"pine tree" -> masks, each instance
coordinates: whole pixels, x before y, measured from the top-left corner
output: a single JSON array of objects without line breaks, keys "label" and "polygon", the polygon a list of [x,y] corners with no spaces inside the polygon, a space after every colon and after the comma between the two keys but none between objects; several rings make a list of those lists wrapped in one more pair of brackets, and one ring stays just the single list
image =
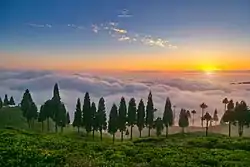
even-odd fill
[{"label": "pine tree", "polygon": [[40,110],[38,117],[38,122],[41,122],[42,124],[42,133],[44,130],[44,122],[46,119],[46,115],[44,114],[46,114],[44,109],[44,105],[41,105]]},{"label": "pine tree", "polygon": [[141,139],[141,132],[143,129],[145,125],[145,106],[143,100],[141,99],[138,106],[137,115],[137,125],[139,132],[140,135],[139,135]]},{"label": "pine tree", "polygon": [[174,121],[173,113],[172,108],[171,102],[169,98],[166,99],[165,109],[163,115],[163,122],[165,126],[166,130],[166,138],[168,135],[168,127],[171,127],[173,125]]},{"label": "pine tree", "polygon": [[119,111],[118,118],[119,116],[118,120],[119,118],[118,125],[118,129],[120,130],[121,134],[121,141],[123,141],[123,133],[126,129],[127,113],[127,109],[126,102],[124,97],[122,97],[120,102]]},{"label": "pine tree", "polygon": [[88,92],[87,91],[84,98],[84,102],[82,110],[83,110],[83,122],[82,122],[84,127],[85,127],[87,133],[88,135],[90,131],[91,133],[91,106],[90,97]]},{"label": "pine tree", "polygon": [[9,95],[5,94],[4,101],[4,106],[8,106],[9,104],[8,96]]},{"label": "pine tree", "polygon": [[1,97],[0,98],[0,110],[3,106],[3,103]]},{"label": "pine tree", "polygon": [[44,103],[44,107],[43,108],[47,122],[47,130],[49,133],[50,129],[50,121],[49,120],[50,118],[53,119],[53,113],[54,115],[53,109],[54,105],[52,100],[48,100]]},{"label": "pine tree", "polygon": [[61,109],[62,105],[61,107],[61,100],[59,90],[58,84],[57,83],[54,85],[53,94],[52,100],[53,104],[53,117],[52,117],[55,123],[55,132],[59,131],[58,130],[58,124],[61,122],[60,118],[62,113],[59,112],[63,111]]},{"label": "pine tree", "polygon": [[67,124],[66,119],[66,113],[67,113],[65,105],[62,103],[61,104],[59,109],[58,122],[58,126],[62,127],[61,128],[61,134],[63,131],[63,129],[66,125]]},{"label": "pine tree", "polygon": [[134,98],[131,98],[129,102],[128,111],[128,117],[127,122],[128,120],[128,124],[130,127],[130,140],[132,140],[133,128],[136,123],[136,113],[137,115],[136,110],[137,110],[136,107],[136,103]]},{"label": "pine tree", "polygon": [[11,96],[9,103],[9,105],[15,105],[15,102],[13,96]]},{"label": "pine tree", "polygon": [[29,126],[30,128],[32,125],[32,129],[34,126],[34,121],[37,119],[38,115],[38,111],[37,113],[38,110],[36,104],[32,101],[30,104],[27,114],[27,118]]},{"label": "pine tree", "polygon": [[154,125],[155,130],[156,128],[156,135],[159,136],[160,136],[164,128],[163,120],[159,117],[158,117],[155,122]]},{"label": "pine tree", "polygon": [[213,115],[213,122],[214,120],[216,125],[216,122],[220,121],[219,120],[218,116],[218,112],[216,108]]},{"label": "pine tree", "polygon": [[94,134],[97,129],[99,128],[97,128],[97,124],[96,120],[97,122],[96,115],[97,115],[96,106],[94,102],[92,102],[91,109],[91,122],[92,136],[94,140]]},{"label": "pine tree", "polygon": [[182,131],[184,134],[184,129],[189,126],[189,122],[187,112],[186,114],[186,110],[182,109],[181,110],[179,117],[179,126],[182,127]]},{"label": "pine tree", "polygon": [[115,139],[115,133],[117,132],[118,128],[118,123],[119,119],[117,109],[117,107],[114,103],[113,105],[110,112],[108,124],[108,131],[112,136],[113,134],[113,143]]},{"label": "pine tree", "polygon": [[78,132],[79,134],[79,130],[82,124],[82,116],[81,105],[80,98],[77,99],[76,109],[74,115],[73,127],[77,127]]},{"label": "pine tree", "polygon": [[237,122],[238,128],[238,132],[240,138],[243,134],[244,126],[247,125],[249,126],[249,121],[250,111],[248,109],[247,105],[245,101],[241,101],[241,102],[236,104],[235,109],[235,115],[234,113],[235,121]]},{"label": "pine tree", "polygon": [[146,108],[146,125],[148,128],[148,135],[150,138],[150,133],[154,123],[154,113],[156,110],[154,108],[152,96],[151,90],[148,97],[148,100]]},{"label": "pine tree", "polygon": [[70,117],[69,112],[67,112],[66,117],[66,124],[69,125],[70,123]]},{"label": "pine tree", "polygon": [[231,124],[234,123],[235,119],[234,113],[235,115],[234,108],[234,104],[233,100],[230,100],[228,104],[227,102],[227,109],[223,116],[222,117],[221,121],[224,122],[228,122],[229,126],[228,125],[229,129],[229,138],[231,135]]},{"label": "pine tree", "polygon": [[98,129],[100,132],[100,137],[102,141],[102,131],[107,129],[107,119],[105,105],[105,101],[103,97],[101,98],[100,98],[98,106],[98,109],[96,117],[96,123],[97,123],[96,125]]}]

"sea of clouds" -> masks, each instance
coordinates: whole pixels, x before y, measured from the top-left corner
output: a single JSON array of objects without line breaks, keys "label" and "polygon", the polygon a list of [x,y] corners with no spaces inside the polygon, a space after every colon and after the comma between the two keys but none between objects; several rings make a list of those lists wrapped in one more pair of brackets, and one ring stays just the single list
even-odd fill
[{"label": "sea of clouds", "polygon": [[183,108],[190,110],[196,109],[197,113],[195,117],[195,124],[200,125],[200,110],[199,105],[204,101],[208,106],[207,111],[213,114],[216,107],[219,112],[219,117],[224,113],[224,106],[222,103],[222,99],[226,97],[230,99],[232,98],[236,101],[243,100],[250,103],[250,85],[232,85],[231,82],[244,81],[250,80],[248,73],[242,74],[225,74],[226,77],[210,76],[204,74],[200,75],[197,75],[193,73],[186,75],[178,73],[174,74],[161,73],[153,72],[149,74],[145,73],[146,72],[136,73],[132,72],[124,74],[122,73],[114,75],[93,73],[69,73],[45,71],[26,71],[0,70],[0,95],[3,99],[5,93],[14,97],[17,103],[19,103],[26,88],[29,89],[35,102],[37,103],[38,107],[48,99],[52,97],[53,87],[55,83],[59,84],[62,101],[66,104],[67,109],[72,119],[73,119],[76,101],[78,97],[83,99],[86,91],[90,93],[91,100],[97,103],[100,97],[104,97],[106,102],[107,111],[108,113],[113,103],[119,105],[120,98],[123,96],[128,102],[131,97],[135,97],[137,104],[142,97],[146,105],[148,92],[152,90],[154,104],[157,109],[155,116],[162,116],[165,103],[167,96],[171,99],[172,104],[176,106],[176,116],[178,116],[180,109]]}]

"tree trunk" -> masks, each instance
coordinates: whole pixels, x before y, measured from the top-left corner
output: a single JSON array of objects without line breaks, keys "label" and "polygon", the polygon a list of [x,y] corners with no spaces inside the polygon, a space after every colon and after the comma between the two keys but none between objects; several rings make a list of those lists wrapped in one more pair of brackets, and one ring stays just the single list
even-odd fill
[{"label": "tree trunk", "polygon": [[49,118],[47,118],[47,129],[48,133],[50,130],[49,122]]},{"label": "tree trunk", "polygon": [[102,142],[102,130],[100,130],[100,136]]},{"label": "tree trunk", "polygon": [[231,122],[229,122],[229,137],[231,137]]},{"label": "tree trunk", "polygon": [[113,134],[113,144],[115,140],[115,134]]},{"label": "tree trunk", "polygon": [[42,120],[42,133],[44,129],[44,122]]},{"label": "tree trunk", "polygon": [[168,136],[168,126],[164,127],[166,128],[166,139]]},{"label": "tree trunk", "polygon": [[95,131],[93,128],[92,135],[94,141],[94,137]]},{"label": "tree trunk", "polygon": [[243,133],[243,125],[239,124],[238,125],[238,131],[239,137],[242,137]]},{"label": "tree trunk", "polygon": [[182,128],[182,133],[184,134],[185,133],[184,128],[183,126]]},{"label": "tree trunk", "polygon": [[123,129],[121,132],[121,142],[123,142]]},{"label": "tree trunk", "polygon": [[193,118],[192,123],[194,127],[194,115],[193,113]]},{"label": "tree trunk", "polygon": [[204,109],[202,107],[202,111],[201,124],[203,128],[203,121]]},{"label": "tree trunk", "polygon": [[133,126],[131,124],[130,136],[130,140],[132,140],[132,138]]},{"label": "tree trunk", "polygon": [[206,123],[206,136],[208,136],[208,120]]},{"label": "tree trunk", "polygon": [[78,125],[77,130],[79,135],[80,130],[79,132],[79,129],[80,127]]},{"label": "tree trunk", "polygon": [[139,138],[141,138],[141,130],[139,130]]},{"label": "tree trunk", "polygon": [[149,126],[148,129],[148,137],[152,136],[151,135],[151,134],[150,131],[151,133],[151,128]]}]

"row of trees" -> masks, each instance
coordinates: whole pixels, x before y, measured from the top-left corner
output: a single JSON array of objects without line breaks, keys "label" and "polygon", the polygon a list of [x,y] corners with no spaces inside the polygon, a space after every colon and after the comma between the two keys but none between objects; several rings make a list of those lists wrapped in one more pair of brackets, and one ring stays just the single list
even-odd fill
[{"label": "row of trees", "polygon": [[4,106],[15,105],[15,102],[13,96],[10,97],[10,99],[8,99],[8,95],[6,93],[3,102],[1,96],[0,99],[0,109]]}]

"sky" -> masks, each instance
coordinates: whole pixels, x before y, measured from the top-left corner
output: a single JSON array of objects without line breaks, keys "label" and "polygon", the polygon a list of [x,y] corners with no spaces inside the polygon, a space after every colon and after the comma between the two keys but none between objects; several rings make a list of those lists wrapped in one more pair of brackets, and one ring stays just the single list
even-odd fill
[{"label": "sky", "polygon": [[2,0],[0,4],[0,68],[8,69],[29,70],[93,71],[98,70],[121,71],[170,71],[201,70],[209,72],[216,70],[249,70],[250,54],[250,0],[186,0],[161,0],[155,1],[143,0],[111,0],[107,1],[93,0],[45,0],[41,1],[27,0],[23,1],[17,0]]}]

